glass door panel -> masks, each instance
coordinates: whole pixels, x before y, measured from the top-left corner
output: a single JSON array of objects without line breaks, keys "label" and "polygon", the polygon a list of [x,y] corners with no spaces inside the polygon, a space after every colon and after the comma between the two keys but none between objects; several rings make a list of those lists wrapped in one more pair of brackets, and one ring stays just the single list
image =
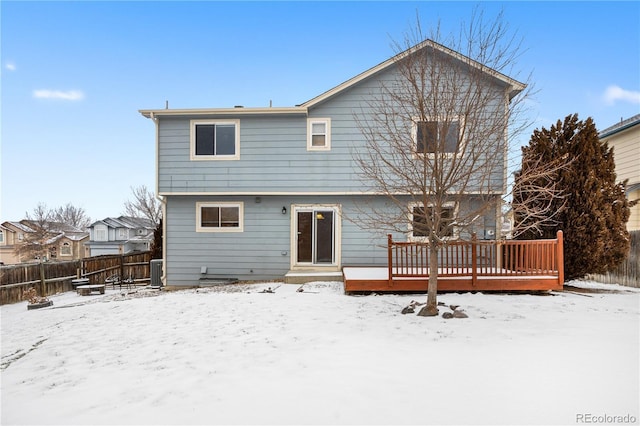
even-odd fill
[{"label": "glass door panel", "polygon": [[298,264],[333,264],[335,260],[335,211],[331,209],[316,209],[311,207],[307,208],[301,208],[296,211],[296,247],[297,251],[296,258]]},{"label": "glass door panel", "polygon": [[315,225],[316,230],[315,241],[315,252],[316,256],[315,263],[333,263],[333,242],[334,238],[333,215],[333,210],[324,211],[320,210],[315,212]]},{"label": "glass door panel", "polygon": [[312,251],[313,245],[313,212],[309,211],[299,211],[297,214],[297,263],[311,263],[313,259]]}]

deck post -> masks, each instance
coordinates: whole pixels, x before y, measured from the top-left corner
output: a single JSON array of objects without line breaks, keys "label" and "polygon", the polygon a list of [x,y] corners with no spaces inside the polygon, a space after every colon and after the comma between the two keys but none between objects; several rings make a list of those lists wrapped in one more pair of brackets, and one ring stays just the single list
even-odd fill
[{"label": "deck post", "polygon": [[475,232],[472,235],[471,247],[472,261],[472,287],[476,287],[477,281],[477,236]]},{"label": "deck post", "polygon": [[393,241],[392,234],[388,234],[388,283],[389,287],[392,287],[393,283],[393,277],[392,273],[393,269],[393,251],[392,247],[393,245]]},{"label": "deck post", "polygon": [[558,278],[558,284],[563,287],[564,281],[564,266],[563,243],[563,231],[558,229],[557,234],[557,253],[556,258],[557,256]]}]

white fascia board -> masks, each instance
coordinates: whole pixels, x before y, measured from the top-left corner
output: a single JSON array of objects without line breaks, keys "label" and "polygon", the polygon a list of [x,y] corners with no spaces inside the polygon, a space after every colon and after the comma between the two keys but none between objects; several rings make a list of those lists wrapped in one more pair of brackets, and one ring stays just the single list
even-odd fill
[{"label": "white fascia board", "polygon": [[426,40],[418,44],[365,71],[339,85],[300,105],[300,106],[310,108],[319,103],[352,86],[387,68],[403,58],[412,54],[428,46],[447,54],[471,66],[481,70],[487,74],[503,82],[509,86],[511,98],[526,88],[526,84],[520,82],[490,68],[484,66],[478,62],[471,59],[466,56],[444,46],[431,40]]},{"label": "white fascia board", "polygon": [[254,115],[307,115],[307,107],[272,107],[250,108],[239,107],[237,108],[207,108],[185,109],[143,109],[138,111],[146,118],[166,116],[212,117],[217,116],[231,116]]},{"label": "white fascia board", "polygon": [[[349,196],[353,195],[364,196],[385,196],[385,193],[366,191],[351,191],[317,192],[293,191],[295,192],[269,191],[255,191],[229,192],[211,191],[213,192],[201,191],[197,192],[193,192],[163,192],[158,195],[165,197],[172,196]],[[491,191],[487,192],[475,191],[459,194],[452,194],[453,196],[462,195],[503,195],[503,191]],[[391,194],[397,196],[408,196],[412,194],[408,193],[399,193]]]}]

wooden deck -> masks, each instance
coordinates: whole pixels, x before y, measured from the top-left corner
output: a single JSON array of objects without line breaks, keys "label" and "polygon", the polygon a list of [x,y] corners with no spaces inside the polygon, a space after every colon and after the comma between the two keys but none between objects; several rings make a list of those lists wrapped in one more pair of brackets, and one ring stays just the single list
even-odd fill
[{"label": "wooden deck", "polygon": [[[458,241],[452,242],[442,248],[439,255],[438,291],[536,291],[561,290],[564,284],[562,231],[558,231],[557,239],[524,241],[508,240],[487,241],[483,240]],[[381,267],[343,267],[345,292],[427,292],[429,275],[428,260],[428,244],[418,242],[395,242],[389,235],[388,244],[388,265]]]}]

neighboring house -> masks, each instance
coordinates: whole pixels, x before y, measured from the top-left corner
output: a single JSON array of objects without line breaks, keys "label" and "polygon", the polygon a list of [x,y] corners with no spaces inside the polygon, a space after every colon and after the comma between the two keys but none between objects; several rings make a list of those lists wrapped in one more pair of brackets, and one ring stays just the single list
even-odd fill
[{"label": "neighboring house", "polygon": [[599,136],[601,140],[607,142],[609,146],[613,148],[616,174],[619,181],[628,179],[627,186],[627,198],[631,201],[638,200],[638,204],[631,208],[631,214],[627,226],[628,231],[640,230],[640,114],[631,117],[600,132]]},{"label": "neighboring house", "polygon": [[[387,265],[386,239],[378,233],[363,229],[357,223],[358,209],[368,203],[384,207],[388,204],[386,197],[372,194],[358,176],[359,171],[352,154],[365,146],[365,140],[354,118],[354,111],[365,111],[385,82],[397,77],[396,63],[392,58],[300,105],[289,107],[140,110],[143,116],[152,119],[156,127],[156,192],[163,200],[164,234],[164,284],[172,286],[196,286],[203,278],[248,280],[285,278],[286,282],[332,278],[342,280],[342,267],[346,265]],[[501,74],[486,70],[486,81],[505,100],[494,107],[500,110],[506,109],[512,97],[525,86]],[[479,238],[493,238],[501,232],[497,209],[476,221]],[[456,58],[448,49],[436,46],[443,55]],[[454,221],[458,206],[452,205],[450,213]],[[506,169],[496,171],[506,183]],[[502,187],[493,192],[496,201],[500,198]],[[495,155],[503,158],[505,153],[497,148]],[[407,217],[407,228],[412,229],[411,219]]]},{"label": "neighboring house", "polygon": [[[60,260],[75,260],[85,258],[85,253],[84,244],[89,238],[89,233],[65,224],[54,222],[48,222],[45,226],[49,235],[44,243],[47,247],[47,255],[45,260],[51,261]],[[17,252],[18,248],[26,244],[37,232],[37,225],[33,221],[23,220],[18,222],[7,221],[0,224],[0,262],[7,264],[14,264],[39,260],[25,254],[19,255]]]},{"label": "neighboring house", "polygon": [[140,218],[121,216],[117,218],[108,218],[94,222],[89,228],[90,234],[90,240],[85,244],[89,251],[90,256],[94,256],[114,254],[124,254],[136,251],[146,251],[150,249],[153,239],[153,235],[156,225],[149,220]]},{"label": "neighboring house", "polygon": [[4,224],[0,224],[0,264],[9,264],[20,263],[15,253],[15,246],[17,238],[17,232],[11,227],[5,226]]}]

